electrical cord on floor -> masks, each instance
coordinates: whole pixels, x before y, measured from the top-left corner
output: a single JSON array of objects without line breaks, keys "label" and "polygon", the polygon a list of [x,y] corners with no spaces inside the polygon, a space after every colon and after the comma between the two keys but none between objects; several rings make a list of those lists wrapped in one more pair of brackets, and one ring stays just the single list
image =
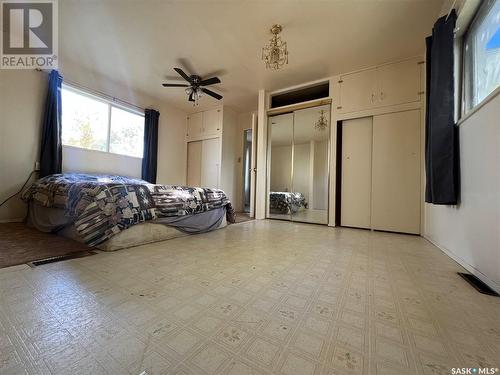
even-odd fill
[{"label": "electrical cord on floor", "polygon": [[19,191],[18,191],[0,203],[0,207],[2,206],[11,199],[13,198],[22,192],[30,180],[34,173],[38,172],[38,170],[33,170],[29,175],[27,179]]}]

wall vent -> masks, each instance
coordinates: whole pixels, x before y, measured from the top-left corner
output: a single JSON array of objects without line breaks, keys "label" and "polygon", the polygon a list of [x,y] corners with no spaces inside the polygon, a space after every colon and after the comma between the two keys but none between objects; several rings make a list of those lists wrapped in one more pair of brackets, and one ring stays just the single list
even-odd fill
[{"label": "wall vent", "polygon": [[491,296],[500,297],[500,295],[483,282],[477,277],[474,275],[468,273],[464,273],[458,272],[458,275],[462,277],[464,279],[479,292],[483,294],[489,295]]}]

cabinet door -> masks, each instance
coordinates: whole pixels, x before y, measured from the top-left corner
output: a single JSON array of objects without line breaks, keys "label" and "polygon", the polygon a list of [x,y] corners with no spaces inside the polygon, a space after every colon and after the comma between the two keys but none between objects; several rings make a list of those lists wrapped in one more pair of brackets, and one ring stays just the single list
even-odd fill
[{"label": "cabinet door", "polygon": [[221,133],[222,127],[222,113],[221,109],[216,109],[203,112],[203,131],[205,135],[216,135]]},{"label": "cabinet door", "polygon": [[221,159],[220,138],[213,138],[211,139],[203,140],[202,150],[201,173],[201,183],[202,187],[215,188],[219,188],[220,180],[220,167]]},{"label": "cabinet door", "polygon": [[202,132],[203,122],[202,124],[203,112],[198,112],[200,113],[195,113],[188,116],[187,119],[187,137],[190,138],[201,136]]},{"label": "cabinet door", "polygon": [[405,61],[378,67],[378,80],[379,84],[378,103],[381,106],[385,106],[401,104],[413,102],[420,100],[420,73],[421,65],[417,64],[419,59],[413,59]]},{"label": "cabinet door", "polygon": [[369,229],[371,226],[371,208],[372,142],[372,117],[366,117],[352,120],[343,121],[342,126],[342,133],[341,198],[341,226],[365,228]]},{"label": "cabinet door", "polygon": [[187,159],[187,186],[197,187],[201,186],[201,178],[202,156],[202,141],[197,141],[193,142],[188,142],[187,147],[188,152]]},{"label": "cabinet door", "polygon": [[421,169],[420,110],[409,111],[373,116],[373,148],[372,171],[372,228],[374,229],[416,234],[420,234],[421,186]]},{"label": "cabinet door", "polygon": [[340,76],[340,90],[339,105],[337,108],[339,113],[343,113],[359,111],[369,109],[374,107],[376,98],[375,95],[377,88],[377,83],[376,68],[363,71]]}]

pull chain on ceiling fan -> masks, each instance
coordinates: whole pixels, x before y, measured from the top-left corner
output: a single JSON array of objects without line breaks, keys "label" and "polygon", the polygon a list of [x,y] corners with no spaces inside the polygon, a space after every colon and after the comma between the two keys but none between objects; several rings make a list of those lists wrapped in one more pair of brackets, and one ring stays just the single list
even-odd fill
[{"label": "pull chain on ceiling fan", "polygon": [[178,68],[173,69],[184,79],[189,83],[183,84],[173,83],[171,84],[167,83],[161,84],[165,87],[185,87],[186,94],[188,95],[188,100],[194,103],[196,106],[200,97],[204,94],[206,94],[220,101],[223,97],[217,93],[208,89],[202,86],[207,86],[219,83],[222,83],[218,77],[214,77],[206,79],[202,79],[199,75],[187,75],[182,69]]}]

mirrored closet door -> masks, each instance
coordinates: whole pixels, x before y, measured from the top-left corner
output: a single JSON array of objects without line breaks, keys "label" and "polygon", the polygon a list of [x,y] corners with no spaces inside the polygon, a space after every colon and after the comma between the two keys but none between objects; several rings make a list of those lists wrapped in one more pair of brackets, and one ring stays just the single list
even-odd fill
[{"label": "mirrored closet door", "polygon": [[330,137],[330,105],[326,105],[294,111],[295,112],[269,117],[268,171],[268,217],[279,219],[322,224],[328,224],[329,143]]}]

